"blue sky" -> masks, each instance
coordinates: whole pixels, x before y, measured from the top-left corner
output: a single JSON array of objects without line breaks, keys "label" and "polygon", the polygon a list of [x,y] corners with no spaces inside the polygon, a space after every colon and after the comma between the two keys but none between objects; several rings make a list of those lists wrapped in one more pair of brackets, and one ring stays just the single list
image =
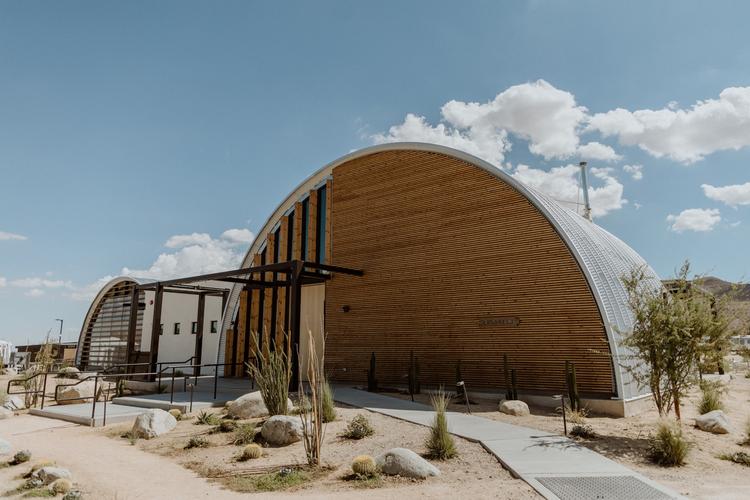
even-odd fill
[{"label": "blue sky", "polygon": [[669,276],[685,257],[692,260],[695,270],[738,281],[750,275],[750,170],[750,42],[746,27],[750,6],[737,2],[567,2],[563,1],[451,2],[207,2],[40,2],[0,1],[0,337],[18,343],[42,339],[58,318],[65,318],[64,339],[75,340],[92,293],[106,278],[124,271],[160,277],[233,265],[245,249],[250,236],[294,185],[320,166],[352,150],[378,142],[401,139],[432,140],[468,149],[562,200],[576,196],[574,165],[584,156],[591,164],[596,221],[634,247],[662,276]]}]

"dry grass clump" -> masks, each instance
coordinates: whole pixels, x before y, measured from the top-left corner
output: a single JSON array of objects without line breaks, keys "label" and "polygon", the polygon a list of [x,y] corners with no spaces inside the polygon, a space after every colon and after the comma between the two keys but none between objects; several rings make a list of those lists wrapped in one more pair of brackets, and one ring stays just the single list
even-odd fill
[{"label": "dry grass clump", "polygon": [[684,465],[686,457],[689,451],[690,444],[684,436],[679,422],[661,420],[657,426],[657,433],[650,438],[649,449],[649,457],[656,464],[664,466],[679,466]]},{"label": "dry grass clump", "polygon": [[315,478],[314,474],[303,470],[287,468],[282,468],[279,472],[259,475],[247,476],[235,476],[228,479],[226,486],[235,491],[244,492],[271,492],[289,489],[307,482]]},{"label": "dry grass clump", "polygon": [[720,459],[730,461],[742,465],[750,467],[750,454],[743,451],[738,452],[718,455]]},{"label": "dry grass clump", "polygon": [[333,392],[327,379],[324,379],[321,385],[322,391],[322,420],[326,423],[333,422],[336,418],[336,413],[333,396]]},{"label": "dry grass clump", "polygon": [[701,399],[698,406],[698,410],[701,415],[708,413],[715,410],[723,410],[724,406],[722,401],[722,397],[725,390],[722,384],[717,381],[709,381],[705,380],[700,383],[700,388],[702,392]]},{"label": "dry grass clump", "polygon": [[256,443],[251,443],[246,446],[243,450],[238,460],[243,461],[260,458],[263,453],[262,447]]},{"label": "dry grass clump", "polygon": [[[288,349],[290,349],[289,338],[285,334],[285,342],[272,352],[269,347],[270,342],[263,342],[262,349],[258,342],[257,335],[252,335],[255,353],[259,356],[260,367],[254,363],[246,363],[247,371],[259,388],[263,401],[267,408],[270,416],[288,414],[289,383],[291,375],[291,364]],[[286,349],[280,347],[286,345]]]},{"label": "dry grass clump", "polygon": [[50,483],[49,489],[54,495],[61,494],[65,494],[71,491],[73,486],[71,480],[64,478],[60,478]]},{"label": "dry grass clump", "polygon": [[580,424],[574,424],[569,434],[572,436],[581,438],[586,439],[592,439],[598,437],[592,426],[584,423]]},{"label": "dry grass clump", "polygon": [[374,430],[366,416],[362,414],[358,414],[351,420],[344,431],[340,436],[345,438],[359,440],[374,434]]},{"label": "dry grass clump", "polygon": [[430,428],[430,434],[425,444],[429,451],[429,455],[434,458],[442,460],[449,459],[457,455],[457,452],[453,438],[448,429],[446,412],[451,399],[449,395],[445,393],[442,386],[436,393],[432,394],[430,398],[433,408],[436,413],[435,418]]},{"label": "dry grass clump", "polygon": [[200,448],[206,448],[210,446],[210,442],[206,439],[200,436],[196,436],[189,439],[188,443],[186,444],[185,449]]},{"label": "dry grass clump", "polygon": [[251,423],[242,423],[235,429],[234,434],[233,445],[246,445],[252,443],[255,439],[256,433],[257,433],[256,429],[255,424]]},{"label": "dry grass clump", "polygon": [[237,423],[231,420],[222,419],[219,424],[219,425],[212,429],[211,433],[228,433],[236,431],[238,427]]}]

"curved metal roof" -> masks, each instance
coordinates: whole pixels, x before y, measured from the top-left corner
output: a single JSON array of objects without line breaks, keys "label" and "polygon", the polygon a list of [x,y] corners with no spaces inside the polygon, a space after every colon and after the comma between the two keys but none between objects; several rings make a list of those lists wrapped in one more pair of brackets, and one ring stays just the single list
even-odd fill
[{"label": "curved metal roof", "polygon": [[[632,330],[633,317],[628,307],[626,291],[620,279],[636,267],[642,267],[655,288],[662,286],[659,277],[640,255],[619,239],[599,226],[560,204],[544,194],[520,182],[502,170],[470,154],[440,145],[421,143],[391,143],[361,149],[340,158],[322,168],[300,184],[274,211],[257,235],[243,261],[242,267],[249,266],[253,255],[259,251],[268,234],[282,215],[312,188],[330,176],[335,167],[354,159],[385,151],[411,150],[433,152],[452,157],[480,168],[495,176],[521,193],[547,218],[567,245],[581,267],[599,307],[607,334],[613,359],[613,369],[618,398],[628,399],[644,394],[644,390],[637,386],[625,367],[630,367],[632,359],[621,345],[622,333]],[[232,290],[224,316],[218,363],[223,362],[225,334],[238,301],[241,285],[235,285]]]}]

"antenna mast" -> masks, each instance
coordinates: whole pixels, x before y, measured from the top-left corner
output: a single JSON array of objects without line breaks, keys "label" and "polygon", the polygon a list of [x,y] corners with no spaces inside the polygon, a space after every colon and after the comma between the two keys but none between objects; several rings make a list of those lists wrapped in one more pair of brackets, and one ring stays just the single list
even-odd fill
[{"label": "antenna mast", "polygon": [[579,165],[581,172],[581,185],[583,193],[584,201],[584,216],[587,220],[592,221],[590,201],[589,200],[588,182],[586,169],[587,165],[587,161],[581,161]]}]

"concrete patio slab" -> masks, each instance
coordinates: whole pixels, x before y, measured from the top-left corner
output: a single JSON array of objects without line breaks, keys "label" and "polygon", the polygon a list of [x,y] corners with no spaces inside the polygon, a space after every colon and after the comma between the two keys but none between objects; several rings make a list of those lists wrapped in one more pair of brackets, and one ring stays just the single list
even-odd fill
[{"label": "concrete patio slab", "polygon": [[[29,410],[29,414],[62,420],[83,425],[91,425],[92,421],[92,403],[82,403],[80,404],[48,406],[43,409],[33,408]],[[106,425],[130,421],[134,420],[137,416],[146,411],[148,409],[139,407],[107,403],[106,408]],[[105,416],[104,402],[97,402],[94,416],[94,426],[100,426],[104,424]]]}]

